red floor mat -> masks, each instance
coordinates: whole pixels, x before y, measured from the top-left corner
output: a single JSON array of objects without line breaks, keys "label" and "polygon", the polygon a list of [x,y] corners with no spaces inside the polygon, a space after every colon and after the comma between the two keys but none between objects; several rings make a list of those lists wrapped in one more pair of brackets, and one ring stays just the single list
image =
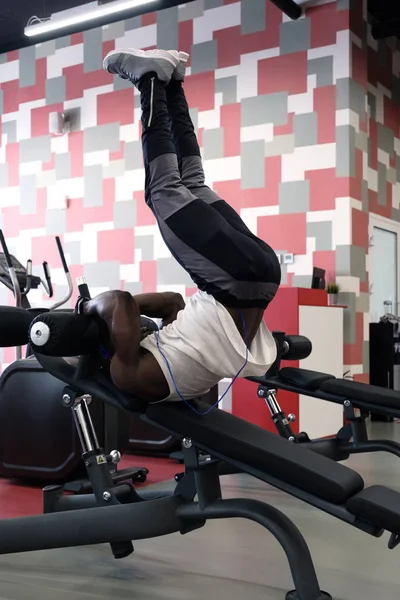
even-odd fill
[{"label": "red floor mat", "polygon": [[[0,518],[18,517],[42,513],[42,486],[27,486],[21,481],[2,479],[0,477]],[[149,485],[158,483],[172,479],[176,473],[181,471],[182,467],[176,461],[169,459],[162,459],[128,455],[123,457],[120,464],[121,469],[131,466],[136,466],[145,467],[150,470],[146,483],[141,485]]]}]

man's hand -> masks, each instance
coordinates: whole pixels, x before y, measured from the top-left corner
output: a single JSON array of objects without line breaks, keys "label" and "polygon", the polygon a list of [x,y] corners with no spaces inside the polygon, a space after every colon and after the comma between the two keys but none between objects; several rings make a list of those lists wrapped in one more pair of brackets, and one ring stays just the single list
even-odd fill
[{"label": "man's hand", "polygon": [[163,326],[166,326],[175,321],[179,312],[185,308],[185,303],[183,298],[180,294],[172,293],[168,293],[171,294],[169,302],[167,305],[165,318],[164,316],[162,320]]},{"label": "man's hand", "polygon": [[101,294],[83,304],[83,314],[90,316],[97,316],[107,323],[111,320],[117,304],[126,293],[118,290],[113,291],[108,291]]},{"label": "man's hand", "polygon": [[181,295],[173,292],[165,292],[163,293],[152,293],[135,295],[134,298],[139,307],[140,313],[151,318],[158,318],[162,319],[164,327],[176,320],[178,313],[185,308],[185,303]]}]

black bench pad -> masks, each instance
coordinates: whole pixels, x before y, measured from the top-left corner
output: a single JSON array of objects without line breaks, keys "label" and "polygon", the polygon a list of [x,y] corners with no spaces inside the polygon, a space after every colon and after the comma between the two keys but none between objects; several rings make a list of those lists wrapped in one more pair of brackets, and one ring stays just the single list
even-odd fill
[{"label": "black bench pad", "polygon": [[387,389],[380,387],[361,383],[344,379],[331,379],[322,383],[321,390],[327,393],[342,396],[350,400],[355,400],[365,405],[369,404],[380,405],[390,408],[400,409],[400,392]]},{"label": "black bench pad", "polygon": [[314,391],[320,389],[323,383],[329,380],[334,380],[335,378],[333,375],[310,370],[290,367],[285,367],[280,370],[279,377],[284,383],[301,387],[307,390]]},{"label": "black bench pad", "polygon": [[377,485],[365,489],[348,501],[346,506],[351,513],[361,519],[388,531],[400,535],[400,493],[386,487]]},{"label": "black bench pad", "polygon": [[[186,437],[191,439],[200,447],[219,459],[236,461],[252,469],[252,474],[262,479],[263,473],[334,504],[345,504],[350,497],[363,489],[364,484],[360,475],[348,468],[301,446],[290,442],[276,435],[221,410],[216,409],[206,415],[199,416],[182,403],[163,403],[147,407],[146,416],[152,423],[164,428],[182,438]],[[208,405],[194,401],[193,405],[201,414],[210,409]]]}]

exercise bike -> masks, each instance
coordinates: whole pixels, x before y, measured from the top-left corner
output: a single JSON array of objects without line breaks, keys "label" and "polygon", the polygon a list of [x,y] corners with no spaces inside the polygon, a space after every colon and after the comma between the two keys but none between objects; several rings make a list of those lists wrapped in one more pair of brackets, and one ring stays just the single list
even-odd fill
[{"label": "exercise bike", "polygon": [[[79,479],[84,473],[80,459],[80,443],[72,418],[65,418],[65,412],[58,402],[62,388],[61,382],[45,371],[32,354],[27,338],[23,336],[16,347],[16,361],[6,368],[0,379],[0,476],[51,482],[65,482],[66,491],[78,493],[91,489],[87,478]],[[10,311],[7,323],[11,336],[23,321],[28,325],[35,316],[42,313],[58,310],[70,300],[73,292],[73,285],[60,239],[56,236],[56,243],[67,283],[67,291],[64,297],[47,309],[31,307],[27,294],[41,286],[50,299],[54,293],[48,262],[43,263],[44,279],[32,273],[32,261],[28,259],[26,268],[10,253],[3,233],[0,229],[0,242],[3,251],[0,255],[0,282],[13,292],[17,312]],[[128,443],[129,433],[129,420],[120,417],[116,411],[100,402],[92,402],[92,416],[102,443],[106,449],[111,473],[116,482],[125,479],[140,482],[146,481],[148,471],[144,468],[130,468],[118,471],[117,465]],[[21,347],[26,345],[25,359]]]}]

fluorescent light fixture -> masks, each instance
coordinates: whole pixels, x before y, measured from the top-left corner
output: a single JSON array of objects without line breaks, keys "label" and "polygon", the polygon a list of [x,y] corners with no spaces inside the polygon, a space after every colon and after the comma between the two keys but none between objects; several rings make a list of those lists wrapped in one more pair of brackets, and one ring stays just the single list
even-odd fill
[{"label": "fluorescent light fixture", "polygon": [[72,9],[69,11],[63,11],[59,15],[56,13],[49,19],[39,23],[26,27],[24,32],[26,36],[31,37],[45,34],[54,31],[75,26],[79,24],[100,19],[120,12],[156,2],[156,0],[116,0],[105,5],[99,5],[97,1],[84,6],[78,7],[78,10]]}]

